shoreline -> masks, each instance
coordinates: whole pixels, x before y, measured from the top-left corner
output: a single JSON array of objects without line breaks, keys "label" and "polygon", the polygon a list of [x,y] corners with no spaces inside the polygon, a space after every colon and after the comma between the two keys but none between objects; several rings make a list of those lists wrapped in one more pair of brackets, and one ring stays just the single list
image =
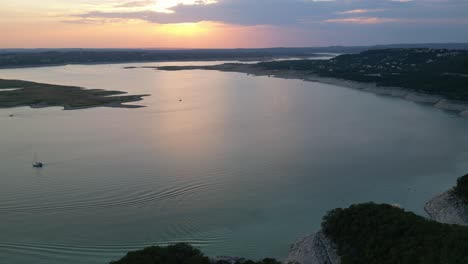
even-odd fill
[{"label": "shoreline", "polygon": [[396,97],[404,100],[427,105],[431,105],[438,109],[455,113],[461,117],[468,118],[468,101],[457,101],[448,99],[444,96],[435,94],[422,93],[408,89],[399,87],[391,87],[379,86],[375,83],[368,83],[330,77],[324,77],[304,71],[290,70],[271,70],[260,68],[256,68],[251,65],[243,64],[235,65],[196,66],[185,66],[153,67],[157,70],[173,71],[182,70],[215,70],[225,72],[236,72],[256,76],[264,76],[285,79],[293,79],[311,82],[315,82],[349,88],[378,95]]},{"label": "shoreline", "polygon": [[421,93],[398,87],[388,87],[378,86],[374,83],[367,83],[328,77],[323,77],[311,74],[305,74],[301,72],[294,71],[266,72],[264,73],[252,71],[250,74],[257,76],[266,76],[285,79],[295,79],[310,82],[316,82],[326,84],[334,85],[357,90],[378,95],[400,98],[404,100],[427,105],[431,105],[435,108],[456,113],[460,117],[468,118],[468,101],[458,101],[450,100],[441,95],[436,95]]},{"label": "shoreline", "polygon": [[313,79],[302,79],[305,81],[316,81],[316,82],[340,86],[378,95],[400,98],[404,100],[420,104],[430,105],[433,107],[438,109],[455,113],[461,117],[468,118],[468,101],[456,101],[447,99],[441,95],[436,95],[421,93],[398,87],[386,87],[378,86],[374,83],[365,83],[346,80],[341,79],[321,77],[318,76]]},{"label": "shoreline", "polygon": [[178,62],[200,62],[223,61],[253,62],[257,61],[260,62],[264,62],[273,60],[278,59],[304,59],[312,57],[318,57],[325,56],[333,54],[311,54],[306,56],[282,56],[260,57],[248,57],[244,58],[240,57],[236,58],[232,58],[198,59],[200,58],[192,59],[164,60],[150,60],[146,61],[136,60],[122,61],[118,62],[114,61],[90,62],[78,62],[43,64],[11,65],[13,66],[0,66],[0,70],[7,69],[16,69],[35,68],[52,67],[56,67],[74,65],[81,65],[85,66],[94,65],[112,65],[116,64],[137,63],[155,63]]}]

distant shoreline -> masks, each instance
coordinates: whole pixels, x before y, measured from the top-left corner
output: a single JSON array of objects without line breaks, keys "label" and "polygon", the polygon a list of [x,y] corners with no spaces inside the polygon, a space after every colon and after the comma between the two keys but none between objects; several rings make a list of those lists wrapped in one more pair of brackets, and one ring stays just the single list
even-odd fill
[{"label": "distant shoreline", "polygon": [[242,58],[208,59],[199,59],[195,60],[191,59],[183,60],[166,60],[156,61],[158,60],[152,61],[141,61],[139,60],[133,61],[111,62],[113,61],[105,62],[101,62],[79,63],[72,63],[50,64],[34,64],[28,65],[6,66],[0,66],[0,70],[5,69],[17,69],[32,68],[55,67],[74,65],[81,65],[85,66],[94,65],[110,65],[130,63],[153,63],[176,62],[181,62],[198,61],[202,62],[219,61],[237,61],[241,62],[256,61],[267,61],[275,59],[286,59],[303,58],[298,56],[299,57],[282,57],[262,58],[240,59]]},{"label": "distant shoreline", "polygon": [[17,65],[1,66],[0,64],[0,69],[15,69],[34,68],[51,67],[55,67],[73,65],[109,65],[131,63],[153,63],[176,62],[191,62],[198,61],[202,62],[219,61],[235,61],[244,62],[257,61],[261,62],[274,60],[277,59],[305,59],[315,57],[329,56],[333,56],[336,54],[326,53],[318,53],[314,54],[291,56],[271,56],[241,57],[230,57],[208,58],[195,58],[179,59],[143,60],[133,60],[111,61],[82,62],[76,62],[54,63],[48,64],[46,63]]}]

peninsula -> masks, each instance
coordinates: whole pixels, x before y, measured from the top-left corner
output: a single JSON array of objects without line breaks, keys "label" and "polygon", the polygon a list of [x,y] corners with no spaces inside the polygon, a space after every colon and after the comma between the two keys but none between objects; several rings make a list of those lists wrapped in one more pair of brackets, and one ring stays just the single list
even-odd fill
[{"label": "peninsula", "polygon": [[149,95],[121,95],[127,93],[120,91],[112,91],[97,89],[86,89],[79,87],[39,83],[19,80],[10,80],[0,79],[0,108],[8,108],[24,106],[29,106],[33,108],[51,107],[55,106],[62,107],[66,110],[70,110],[97,107],[109,107],[132,108],[144,107],[139,105],[129,105],[124,103],[140,101],[143,97]]}]

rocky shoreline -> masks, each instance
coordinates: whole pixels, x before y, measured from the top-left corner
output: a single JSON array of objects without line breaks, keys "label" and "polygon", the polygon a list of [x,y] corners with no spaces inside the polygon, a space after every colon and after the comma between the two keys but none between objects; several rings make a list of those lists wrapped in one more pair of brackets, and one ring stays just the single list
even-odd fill
[{"label": "rocky shoreline", "polygon": [[[341,264],[341,259],[337,253],[337,245],[320,230],[319,231],[298,240],[291,245],[289,251],[288,255],[284,260],[280,261],[285,264]],[[218,256],[214,257],[210,257],[210,263],[216,263],[221,261],[227,264],[233,264],[245,261],[245,258],[228,256]]]},{"label": "rocky shoreline", "polygon": [[398,87],[386,87],[378,86],[374,83],[366,83],[340,79],[334,78],[321,77],[316,75],[308,74],[298,71],[255,71],[248,73],[258,76],[269,76],[288,79],[299,79],[305,81],[330,84],[354,89],[374,94],[395,97],[414,102],[431,105],[436,108],[457,113],[459,116],[468,118],[468,102],[449,100],[440,95],[434,95],[421,93]]},{"label": "rocky shoreline", "polygon": [[468,206],[459,198],[455,194],[453,190],[449,190],[433,198],[425,204],[424,209],[430,217],[430,219],[434,220],[441,223],[463,225],[468,226]]},{"label": "rocky shoreline", "polygon": [[298,240],[293,244],[291,245],[288,257],[282,263],[289,264],[340,264],[341,260],[337,253],[337,248],[336,244],[331,241],[322,231],[318,232]]}]

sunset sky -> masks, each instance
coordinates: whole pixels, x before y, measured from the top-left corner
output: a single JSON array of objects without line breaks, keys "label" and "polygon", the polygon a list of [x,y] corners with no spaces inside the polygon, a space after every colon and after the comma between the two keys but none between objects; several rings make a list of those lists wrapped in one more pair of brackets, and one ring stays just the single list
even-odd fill
[{"label": "sunset sky", "polygon": [[0,31],[1,35],[0,48],[53,48],[68,47],[99,48],[223,48],[246,47],[310,46],[343,45],[364,45],[398,43],[447,42],[468,42],[468,0],[462,0],[133,0],[0,0]]}]

